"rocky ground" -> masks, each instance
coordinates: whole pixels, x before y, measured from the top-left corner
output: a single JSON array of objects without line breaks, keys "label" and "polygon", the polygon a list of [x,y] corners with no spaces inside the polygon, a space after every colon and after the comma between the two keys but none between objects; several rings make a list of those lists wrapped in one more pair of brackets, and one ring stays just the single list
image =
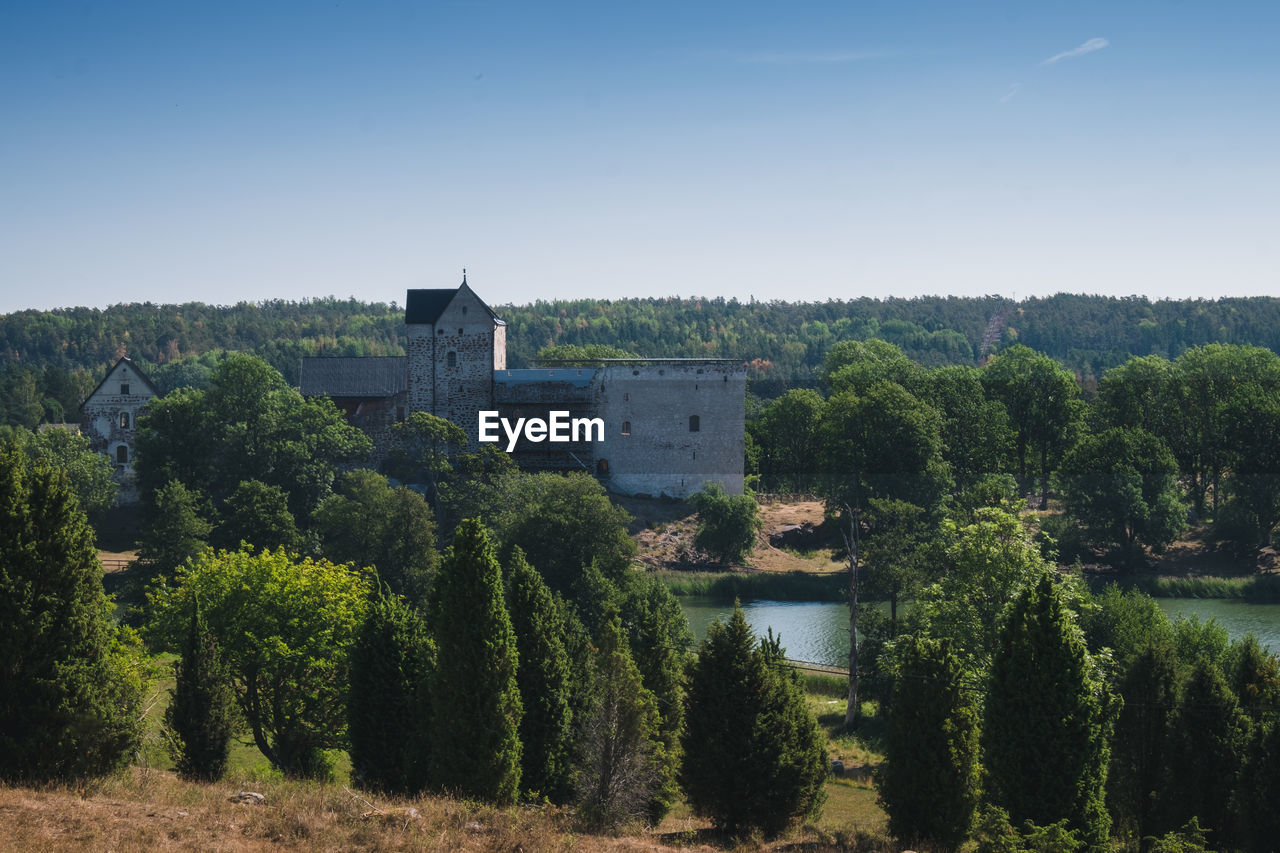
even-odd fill
[{"label": "rocky ground", "polygon": [[[638,562],[650,569],[701,570],[705,571],[824,572],[842,571],[845,565],[838,553],[833,554],[832,543],[818,529],[824,521],[823,504],[815,500],[763,503],[760,508],[762,526],[754,551],[744,563],[728,565],[719,563],[695,548],[696,514],[689,503],[621,497],[614,500],[636,518],[630,529],[639,547]],[[790,544],[775,546],[770,540],[791,530]]]}]

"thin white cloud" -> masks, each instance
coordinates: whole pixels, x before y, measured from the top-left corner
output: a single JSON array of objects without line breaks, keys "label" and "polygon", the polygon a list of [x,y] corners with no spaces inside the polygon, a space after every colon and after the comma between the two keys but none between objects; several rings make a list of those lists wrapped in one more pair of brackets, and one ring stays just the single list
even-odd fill
[{"label": "thin white cloud", "polygon": [[1003,104],[1008,102],[1015,97],[1021,87],[1021,83],[1013,83],[1008,91],[998,101]]},{"label": "thin white cloud", "polygon": [[1109,46],[1110,42],[1104,38],[1092,38],[1076,47],[1062,52],[1042,61],[1040,65],[1049,65],[1054,64],[1062,60],[1076,57],[1100,50]]}]

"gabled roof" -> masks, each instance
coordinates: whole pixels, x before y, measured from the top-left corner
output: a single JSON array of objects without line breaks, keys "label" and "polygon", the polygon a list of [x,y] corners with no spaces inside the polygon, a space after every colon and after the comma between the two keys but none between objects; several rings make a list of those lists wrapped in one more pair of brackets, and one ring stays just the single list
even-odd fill
[{"label": "gabled roof", "polygon": [[434,325],[456,296],[464,290],[472,294],[497,325],[506,325],[483,300],[479,298],[469,286],[464,275],[463,283],[456,289],[411,289],[407,291],[405,321],[406,325]]},{"label": "gabled roof", "polygon": [[405,324],[434,325],[449,304],[457,294],[458,289],[409,289],[407,293],[405,317]]},{"label": "gabled roof", "polygon": [[353,397],[363,398],[388,397],[407,390],[407,357],[304,357],[301,362],[300,393],[304,396]]},{"label": "gabled roof", "polygon": [[126,356],[120,358],[107,372],[103,378],[88,396],[81,402],[81,408],[94,397],[119,366],[123,364],[131,368],[146,387],[157,397],[163,396],[159,390],[140,367]]}]

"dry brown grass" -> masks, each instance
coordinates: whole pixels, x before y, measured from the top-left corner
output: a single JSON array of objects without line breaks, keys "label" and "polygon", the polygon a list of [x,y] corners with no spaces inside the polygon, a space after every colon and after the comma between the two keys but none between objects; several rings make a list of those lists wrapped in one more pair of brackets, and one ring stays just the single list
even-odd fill
[{"label": "dry brown grass", "polygon": [[[661,851],[779,851],[891,850],[876,830],[883,819],[869,786],[834,779],[828,788],[827,818],[774,841],[724,841],[681,806],[659,828],[616,837],[579,833],[568,810],[549,807],[500,808],[440,797],[388,798],[348,789],[341,785],[285,780],[230,780],[210,785],[183,781],[169,771],[135,769],[81,789],[61,787],[37,789],[0,786],[0,851],[102,850],[139,851],[163,850],[242,851],[289,850],[572,851],[587,853],[654,853]],[[266,798],[260,806],[229,801],[240,790],[260,791]]]},{"label": "dry brown grass", "polygon": [[182,781],[169,772],[135,770],[83,790],[0,788],[0,848],[7,850],[214,850],[218,851],[287,850],[629,851],[668,850],[653,836],[615,838],[574,834],[569,816],[560,810],[524,808],[502,809],[444,798],[395,799],[348,791],[341,786],[291,781],[254,782],[251,789],[265,794],[263,805],[233,803],[227,799],[243,788],[232,782],[205,785]]}]

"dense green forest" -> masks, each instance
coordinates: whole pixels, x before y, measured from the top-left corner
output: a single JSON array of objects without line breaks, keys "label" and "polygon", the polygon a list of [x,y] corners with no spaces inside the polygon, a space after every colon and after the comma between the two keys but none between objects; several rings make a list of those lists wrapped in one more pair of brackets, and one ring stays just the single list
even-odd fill
[{"label": "dense green forest", "polygon": [[[234,353],[212,365],[206,386],[168,393],[139,419],[138,468],[142,529],[123,616],[139,634],[109,618],[88,518],[104,473],[84,439],[65,431],[0,430],[0,649],[16,664],[0,675],[0,781],[40,785],[109,774],[137,755],[157,653],[181,654],[165,723],[174,764],[189,778],[223,779],[234,734],[248,739],[283,776],[330,780],[345,749],[354,785],[381,795],[451,792],[484,803],[557,803],[587,832],[655,824],[681,800],[727,839],[777,836],[816,816],[829,789],[825,730],[776,636],[754,637],[740,608],[696,648],[673,593],[656,575],[634,570],[630,518],[590,475],[521,472],[496,448],[467,452],[455,425],[417,412],[395,431],[398,470],[415,488],[349,465],[370,446],[327,399],[305,399],[260,357]],[[889,609],[857,607],[859,650],[840,736],[882,755],[874,782],[893,838],[923,849],[954,849],[972,839],[980,850],[1267,850],[1280,830],[1273,805],[1280,787],[1280,662],[1249,636],[1233,643],[1215,621],[1169,620],[1151,597],[1113,585],[1097,590],[1057,563],[1074,538],[1103,550],[1123,570],[1182,531],[1189,506],[1245,551],[1269,542],[1280,518],[1280,465],[1264,451],[1279,422],[1280,356],[1262,348],[1206,345],[1171,359],[1139,357],[1107,372],[1087,405],[1071,371],[1022,345],[1007,347],[981,367],[923,368],[886,341],[841,341],[823,360],[823,392],[794,388],[763,408],[749,428],[760,482],[815,491],[853,538],[864,597],[889,600]],[[697,501],[701,547],[730,553],[724,533],[757,530],[756,503],[708,489]],[[1027,490],[1060,495],[1065,514],[1026,513]]]},{"label": "dense green forest", "polygon": [[[879,338],[897,345],[913,360],[926,367],[977,364],[987,352],[1020,343],[1054,358],[1076,374],[1087,395],[1103,372],[1133,356],[1158,355],[1173,359],[1192,347],[1215,342],[1280,349],[1280,299],[1270,297],[1172,301],[1060,294],[1016,303],[995,296],[896,298],[800,303],[687,298],[555,301],[496,308],[508,323],[508,365],[526,367],[544,347],[559,345],[608,345],[647,356],[740,358],[750,365],[754,393],[770,399],[790,387],[817,387],[823,357],[839,341]],[[26,425],[75,418],[78,405],[117,357],[126,353],[149,370],[162,390],[201,382],[215,355],[225,351],[251,352],[263,358],[295,385],[303,355],[394,355],[403,353],[402,309],[398,305],[328,298],[294,302],[275,300],[229,306],[125,304],[102,309],[80,308],[16,312],[0,317],[0,395],[5,423]]]}]

